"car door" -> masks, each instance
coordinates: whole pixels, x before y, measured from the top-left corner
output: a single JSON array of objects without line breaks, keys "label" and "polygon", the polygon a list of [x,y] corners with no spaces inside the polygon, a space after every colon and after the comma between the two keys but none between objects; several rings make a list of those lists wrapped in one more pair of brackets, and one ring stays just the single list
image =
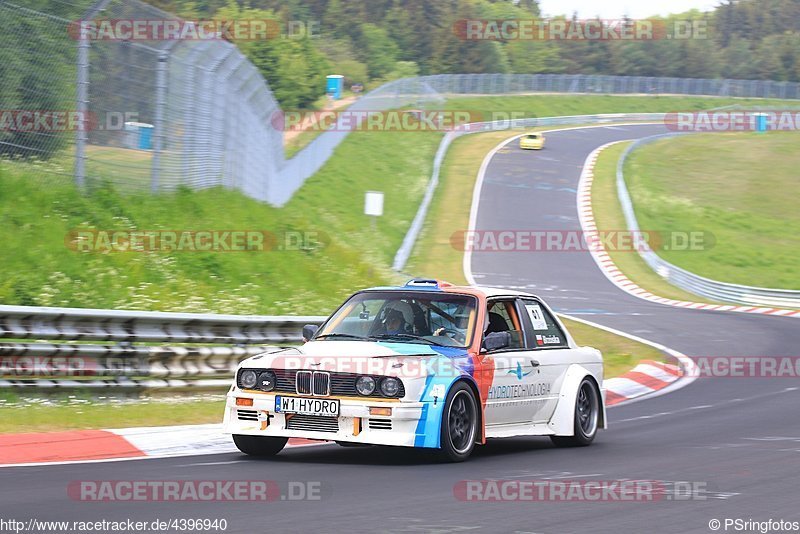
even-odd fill
[{"label": "car door", "polygon": [[488,353],[486,357],[491,359],[494,367],[493,380],[487,394],[486,425],[495,425],[528,423],[534,420],[532,416],[537,410],[535,405],[537,400],[531,396],[530,376],[536,373],[531,363],[532,352],[526,347],[524,323],[515,297],[489,299],[487,306],[487,320],[484,329],[484,338],[488,333],[508,331],[511,335],[511,346]]},{"label": "car door", "polygon": [[568,339],[550,311],[541,301],[531,298],[520,298],[518,304],[525,334],[527,353],[530,358],[530,362],[536,371],[527,376],[531,395],[539,401],[534,404],[533,422],[540,423],[549,421],[556,407],[562,383],[571,359]]}]

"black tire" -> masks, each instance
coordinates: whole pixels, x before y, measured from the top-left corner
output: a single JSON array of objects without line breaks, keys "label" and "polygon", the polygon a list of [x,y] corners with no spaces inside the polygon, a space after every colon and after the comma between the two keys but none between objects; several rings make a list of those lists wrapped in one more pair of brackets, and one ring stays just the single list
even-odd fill
[{"label": "black tire", "polygon": [[283,449],[289,438],[237,435],[233,434],[233,440],[238,449],[242,452],[248,455],[262,457],[269,457],[277,455]]},{"label": "black tire", "polygon": [[600,397],[594,383],[588,378],[584,378],[579,387],[574,413],[574,436],[550,436],[553,443],[559,447],[570,447],[587,446],[591,444],[596,436],[599,425],[600,415]]},{"label": "black tire", "polygon": [[478,431],[478,405],[470,387],[465,382],[457,382],[448,393],[442,415],[440,438],[441,444],[439,454],[441,459],[451,462],[461,462],[469,458],[474,448]]}]

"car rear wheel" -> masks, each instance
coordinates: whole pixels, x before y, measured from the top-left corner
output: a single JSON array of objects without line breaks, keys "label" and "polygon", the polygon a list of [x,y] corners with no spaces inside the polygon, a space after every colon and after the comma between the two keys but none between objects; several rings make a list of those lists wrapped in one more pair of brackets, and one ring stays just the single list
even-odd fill
[{"label": "car rear wheel", "polygon": [[475,445],[478,423],[478,406],[474,394],[468,385],[463,382],[458,382],[453,386],[448,394],[442,416],[440,441],[441,441],[440,455],[445,461],[458,462],[466,460],[471,454]]},{"label": "car rear wheel", "polygon": [[289,439],[287,438],[241,435],[233,435],[233,440],[237,448],[242,452],[248,455],[254,456],[265,457],[275,456],[283,449]]},{"label": "car rear wheel", "polygon": [[599,396],[596,388],[590,379],[584,378],[580,385],[576,400],[574,418],[574,436],[551,436],[552,441],[556,446],[565,447],[586,446],[592,443],[597,433],[599,420],[600,406]]}]

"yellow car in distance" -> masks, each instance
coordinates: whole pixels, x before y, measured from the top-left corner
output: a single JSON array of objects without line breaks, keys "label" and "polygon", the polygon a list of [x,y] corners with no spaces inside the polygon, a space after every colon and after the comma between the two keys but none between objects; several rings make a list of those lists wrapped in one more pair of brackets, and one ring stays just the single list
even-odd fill
[{"label": "yellow car in distance", "polygon": [[539,150],[543,148],[545,139],[544,135],[540,133],[529,133],[521,136],[519,143],[520,149]]}]

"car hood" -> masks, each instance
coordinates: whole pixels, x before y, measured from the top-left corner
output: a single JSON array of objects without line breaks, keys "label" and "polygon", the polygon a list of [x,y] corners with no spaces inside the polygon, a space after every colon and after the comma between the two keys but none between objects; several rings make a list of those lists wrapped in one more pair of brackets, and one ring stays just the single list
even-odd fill
[{"label": "car hood", "polygon": [[[285,349],[263,353],[250,358],[242,362],[241,366],[252,368],[304,369],[363,374],[386,375],[400,375],[411,372],[415,375],[426,376],[433,373],[443,364],[449,368],[456,367],[468,372],[472,365],[467,348],[443,347],[414,343],[350,341],[311,341],[300,347]],[[435,367],[432,362],[440,362]]]}]

